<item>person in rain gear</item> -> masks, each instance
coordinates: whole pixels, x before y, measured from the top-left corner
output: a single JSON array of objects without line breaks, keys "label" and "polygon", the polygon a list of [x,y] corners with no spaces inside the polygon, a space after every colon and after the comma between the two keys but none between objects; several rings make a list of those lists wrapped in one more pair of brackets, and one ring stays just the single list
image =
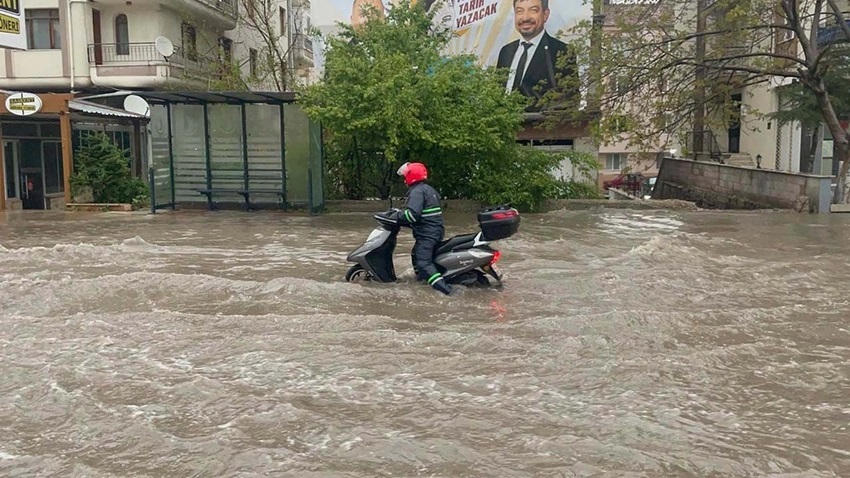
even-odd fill
[{"label": "person in rain gear", "polygon": [[437,269],[433,261],[434,251],[442,240],[445,232],[439,193],[431,186],[425,182],[428,176],[427,168],[421,163],[405,163],[398,169],[397,174],[404,177],[405,184],[409,187],[406,197],[406,203],[404,208],[396,211],[396,218],[401,225],[411,227],[415,242],[412,252],[412,260],[415,272],[420,279],[426,281],[433,288],[447,295],[451,294],[452,288],[444,279]]}]

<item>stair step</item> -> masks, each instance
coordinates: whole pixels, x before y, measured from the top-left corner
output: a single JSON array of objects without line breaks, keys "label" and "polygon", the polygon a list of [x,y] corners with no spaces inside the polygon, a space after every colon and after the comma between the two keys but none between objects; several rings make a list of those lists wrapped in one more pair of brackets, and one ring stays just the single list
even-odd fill
[{"label": "stair step", "polygon": [[749,167],[755,167],[755,162],[749,154],[745,153],[733,153],[731,154],[727,153],[723,155],[724,163],[729,165]]}]

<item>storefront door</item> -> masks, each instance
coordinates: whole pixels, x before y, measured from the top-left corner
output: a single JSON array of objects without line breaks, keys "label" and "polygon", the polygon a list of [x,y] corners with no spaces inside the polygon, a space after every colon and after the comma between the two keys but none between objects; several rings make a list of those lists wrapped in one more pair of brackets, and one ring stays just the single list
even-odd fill
[{"label": "storefront door", "polygon": [[20,175],[21,181],[20,181],[22,205],[23,209],[45,209],[45,201],[43,183],[43,176],[40,169],[32,168],[22,168]]},{"label": "storefront door", "polygon": [[16,141],[2,141],[4,165],[0,165],[4,168],[4,173],[5,183],[0,193],[4,193],[8,199],[15,199],[19,198],[19,189],[18,185],[19,171],[18,146]]},{"label": "storefront door", "polygon": [[19,157],[19,192],[23,209],[46,209],[44,197],[45,191],[42,152],[42,140],[20,140]]}]

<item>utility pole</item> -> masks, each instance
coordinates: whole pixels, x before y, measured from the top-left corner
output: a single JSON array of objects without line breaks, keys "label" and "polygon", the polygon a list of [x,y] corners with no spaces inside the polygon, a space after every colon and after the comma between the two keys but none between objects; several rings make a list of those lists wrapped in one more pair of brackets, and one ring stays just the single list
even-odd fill
[{"label": "utility pole", "polygon": [[693,129],[693,149],[694,159],[698,159],[699,153],[704,153],[705,123],[705,86],[706,74],[705,65],[706,45],[705,41],[707,0],[697,0],[696,25],[696,39],[695,58],[697,65],[695,73],[695,81]]}]

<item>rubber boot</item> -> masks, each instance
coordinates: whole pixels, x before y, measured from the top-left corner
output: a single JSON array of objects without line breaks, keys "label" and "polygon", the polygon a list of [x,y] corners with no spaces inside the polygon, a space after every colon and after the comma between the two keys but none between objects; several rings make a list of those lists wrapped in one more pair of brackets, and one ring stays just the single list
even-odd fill
[{"label": "rubber boot", "polygon": [[451,285],[447,283],[443,278],[439,278],[439,279],[435,281],[432,285],[434,289],[446,295],[451,295],[452,291]]}]

